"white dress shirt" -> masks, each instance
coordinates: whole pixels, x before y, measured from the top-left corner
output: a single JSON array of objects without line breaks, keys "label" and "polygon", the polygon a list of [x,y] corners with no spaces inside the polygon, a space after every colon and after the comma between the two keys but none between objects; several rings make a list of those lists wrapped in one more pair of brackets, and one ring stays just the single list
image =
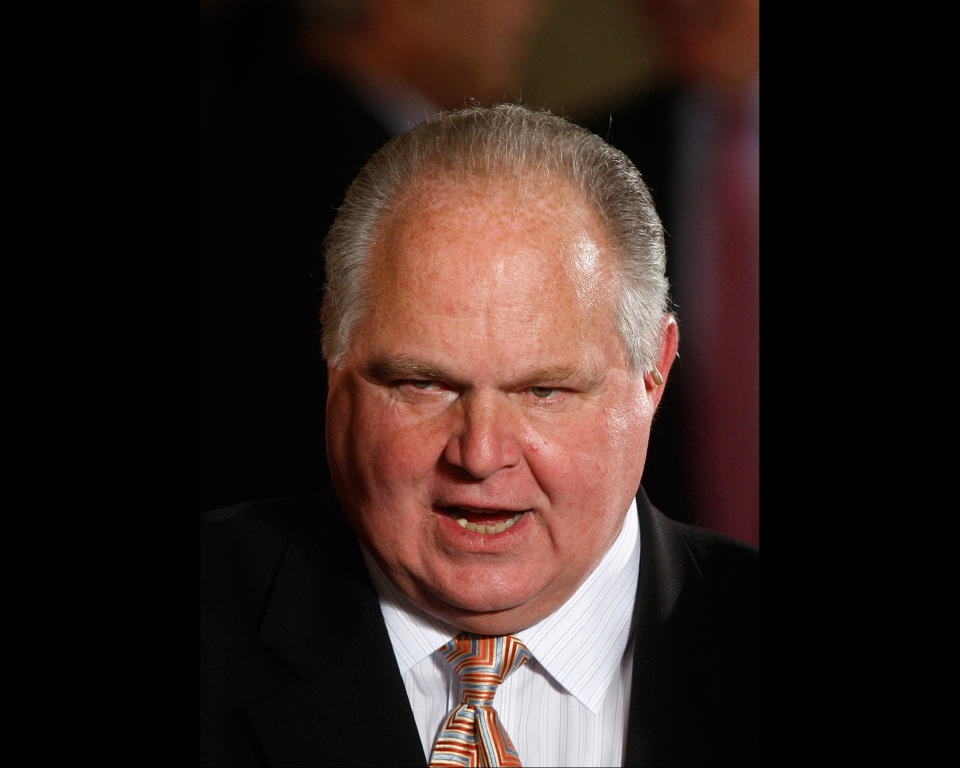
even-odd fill
[{"label": "white dress shirt", "polygon": [[[493,704],[503,725],[516,746],[523,766],[621,766],[624,758],[632,663],[632,644],[628,643],[639,570],[640,534],[635,500],[629,509],[619,535],[596,568],[573,595],[556,612],[536,624],[515,634],[529,649],[533,658],[509,676],[496,692]],[[363,553],[380,597],[380,605],[428,761],[443,721],[460,700],[458,676],[438,651],[460,631],[419,610],[386,578],[367,551]]]}]

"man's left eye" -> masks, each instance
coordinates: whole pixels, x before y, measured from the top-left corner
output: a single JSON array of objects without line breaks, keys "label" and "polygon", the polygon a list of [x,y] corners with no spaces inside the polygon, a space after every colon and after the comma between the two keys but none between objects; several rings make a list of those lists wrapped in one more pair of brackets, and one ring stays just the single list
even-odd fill
[{"label": "man's left eye", "polygon": [[531,387],[529,391],[534,396],[539,399],[548,399],[560,390],[554,388],[542,387]]},{"label": "man's left eye", "polygon": [[437,382],[430,380],[425,380],[409,379],[396,382],[401,386],[409,386],[419,390],[429,390],[437,388]]}]

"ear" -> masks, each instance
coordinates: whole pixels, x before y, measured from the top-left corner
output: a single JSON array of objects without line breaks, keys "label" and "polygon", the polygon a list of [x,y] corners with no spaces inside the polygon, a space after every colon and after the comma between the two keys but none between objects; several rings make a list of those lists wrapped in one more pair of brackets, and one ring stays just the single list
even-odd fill
[{"label": "ear", "polygon": [[658,405],[663,393],[673,361],[675,360],[678,346],[678,326],[675,316],[668,313],[661,324],[661,334],[662,342],[659,356],[655,367],[661,376],[658,381],[653,372],[649,373],[644,376],[645,389],[652,401],[654,408]]}]

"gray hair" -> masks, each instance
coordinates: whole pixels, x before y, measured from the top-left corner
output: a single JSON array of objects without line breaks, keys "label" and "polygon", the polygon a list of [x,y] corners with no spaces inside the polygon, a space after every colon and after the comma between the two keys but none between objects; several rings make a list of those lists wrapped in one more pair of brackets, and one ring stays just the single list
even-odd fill
[{"label": "gray hair", "polygon": [[536,111],[512,103],[491,107],[471,107],[440,115],[387,142],[367,163],[348,188],[345,199],[324,242],[326,275],[321,316],[323,328],[323,354],[329,365],[338,366],[348,350],[352,335],[367,314],[368,265],[382,221],[416,183],[433,176],[496,178],[544,175],[569,179],[595,209],[619,258],[621,282],[617,311],[618,328],[631,370],[647,373],[653,369],[661,346],[661,324],[669,305],[663,229],[650,194],[638,170],[625,155],[594,134],[547,111]]}]

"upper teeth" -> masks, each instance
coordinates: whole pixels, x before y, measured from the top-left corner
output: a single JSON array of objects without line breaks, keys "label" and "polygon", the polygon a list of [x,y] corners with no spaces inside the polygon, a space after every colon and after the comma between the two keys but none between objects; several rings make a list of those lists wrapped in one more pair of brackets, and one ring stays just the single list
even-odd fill
[{"label": "upper teeth", "polygon": [[468,521],[464,518],[457,518],[457,523],[465,529],[483,534],[488,534],[499,533],[511,527],[519,520],[523,513],[515,513],[512,518],[497,524],[493,525],[476,524]]}]

